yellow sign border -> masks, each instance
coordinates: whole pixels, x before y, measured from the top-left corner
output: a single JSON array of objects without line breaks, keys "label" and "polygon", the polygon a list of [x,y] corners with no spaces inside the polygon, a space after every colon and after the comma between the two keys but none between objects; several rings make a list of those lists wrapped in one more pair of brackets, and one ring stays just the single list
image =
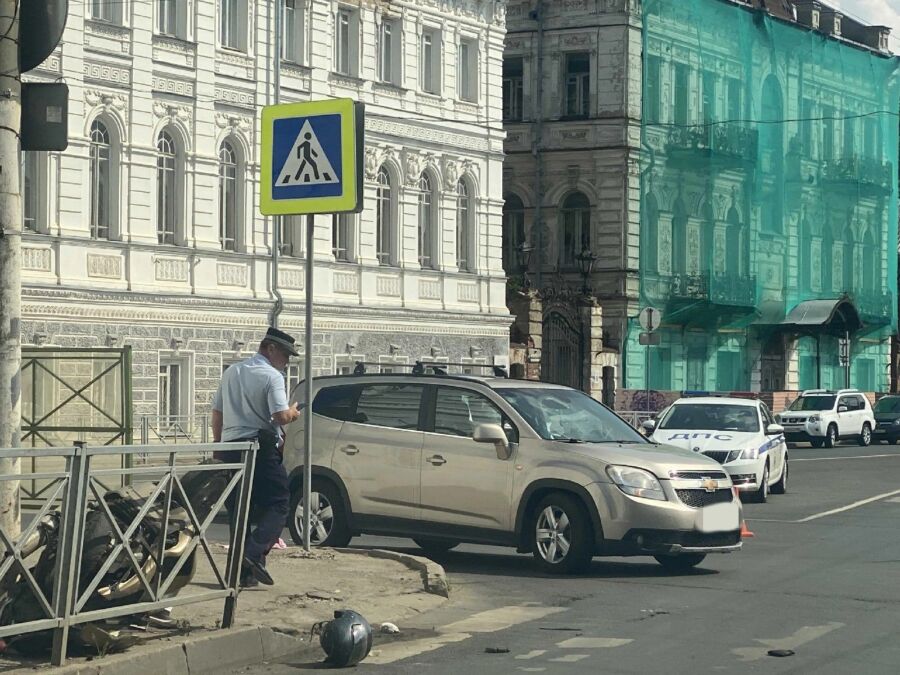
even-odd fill
[{"label": "yellow sign border", "polygon": [[[260,213],[267,216],[349,212],[357,211],[361,205],[359,197],[360,163],[362,148],[357,148],[357,137],[356,102],[351,99],[330,99],[328,100],[292,103],[267,106],[262,109],[261,120],[261,175],[259,205]],[[342,157],[342,192],[340,196],[293,199],[274,199],[272,195],[273,181],[273,158],[274,124],[275,120],[303,117],[312,117],[335,114],[341,115]]]}]

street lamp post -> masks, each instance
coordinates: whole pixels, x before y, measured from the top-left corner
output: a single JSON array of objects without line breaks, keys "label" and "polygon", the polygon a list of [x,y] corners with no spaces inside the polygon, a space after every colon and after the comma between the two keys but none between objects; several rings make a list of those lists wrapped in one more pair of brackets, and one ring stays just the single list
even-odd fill
[{"label": "street lamp post", "polygon": [[524,287],[527,291],[530,287],[529,271],[531,255],[534,249],[532,245],[525,241],[524,241],[515,249],[519,269],[522,271],[524,279]]},{"label": "street lamp post", "polygon": [[593,270],[594,265],[598,257],[590,248],[586,247],[576,256],[583,279],[582,293],[589,296],[593,291],[589,284],[588,280]]}]

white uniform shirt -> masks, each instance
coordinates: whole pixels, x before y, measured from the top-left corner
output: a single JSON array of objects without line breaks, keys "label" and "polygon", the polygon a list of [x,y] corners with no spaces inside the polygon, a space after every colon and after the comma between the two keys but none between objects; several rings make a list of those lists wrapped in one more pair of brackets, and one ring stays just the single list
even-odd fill
[{"label": "white uniform shirt", "polygon": [[271,420],[275,413],[289,410],[284,378],[282,374],[274,368],[266,357],[261,354],[257,354],[228,368],[224,374],[212,405],[213,410],[221,412],[223,416],[222,442],[228,442],[253,437],[261,430],[270,431],[280,438],[282,428]]}]

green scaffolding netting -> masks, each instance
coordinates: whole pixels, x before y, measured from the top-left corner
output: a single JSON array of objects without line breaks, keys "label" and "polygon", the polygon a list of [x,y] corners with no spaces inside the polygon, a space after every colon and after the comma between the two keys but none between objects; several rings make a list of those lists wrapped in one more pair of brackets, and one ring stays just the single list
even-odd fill
[{"label": "green scaffolding netting", "polygon": [[[639,325],[631,321],[626,350],[625,387],[639,390],[649,382],[651,388],[673,390],[779,390],[808,386],[843,387],[846,373],[838,358],[838,337],[851,335],[850,384],[872,392],[887,390],[889,337],[897,328],[897,242],[898,60],[725,0],[643,0],[643,93],[641,187],[641,302],[664,311],[660,345],[647,348],[639,345]],[[809,317],[817,312],[826,318],[816,325]]]}]

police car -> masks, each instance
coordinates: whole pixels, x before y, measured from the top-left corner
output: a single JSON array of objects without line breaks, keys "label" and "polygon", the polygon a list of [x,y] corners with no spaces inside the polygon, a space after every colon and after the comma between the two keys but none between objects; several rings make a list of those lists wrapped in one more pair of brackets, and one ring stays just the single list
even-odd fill
[{"label": "police car", "polygon": [[783,428],[777,424],[767,406],[762,401],[724,397],[689,397],[680,399],[663,412],[657,421],[649,420],[642,425],[654,442],[686,448],[704,454],[720,462],[729,473],[735,486],[754,502],[766,502],[769,493],[782,494],[786,492],[788,477],[788,453]]}]

